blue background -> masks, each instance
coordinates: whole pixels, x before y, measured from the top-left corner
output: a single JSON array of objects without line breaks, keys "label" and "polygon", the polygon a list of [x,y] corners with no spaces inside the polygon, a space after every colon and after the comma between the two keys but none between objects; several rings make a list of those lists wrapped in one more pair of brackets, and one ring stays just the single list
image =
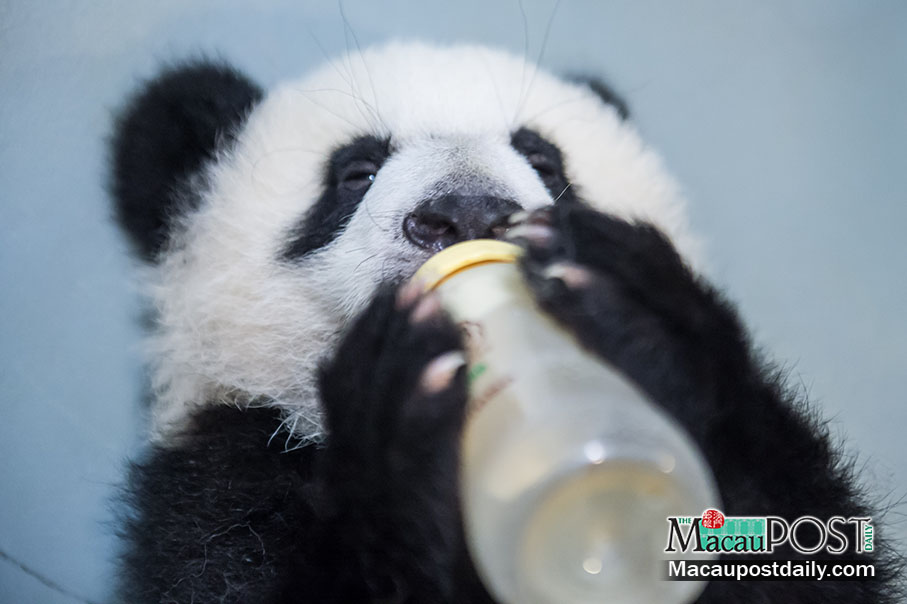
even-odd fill
[{"label": "blue background", "polygon": [[[907,406],[903,392],[907,363],[907,257],[903,235],[907,220],[905,150],[907,134],[907,4],[896,0],[696,1],[617,0],[605,2],[562,1],[541,62],[552,69],[604,74],[628,98],[637,123],[684,185],[691,201],[693,227],[709,241],[710,274],[739,304],[759,343],[791,370],[791,377],[832,420],[831,430],[859,455],[857,467],[876,495],[891,501],[907,494]],[[140,449],[143,426],[139,307],[126,247],[112,223],[103,185],[111,114],[130,90],[164,61],[202,52],[221,54],[266,86],[303,72],[346,47],[349,40],[337,2],[258,1],[166,0],[153,3],[1,0],[0,5],[0,552],[0,603],[79,601],[46,587],[19,566],[36,570],[71,592],[95,602],[109,600],[115,542],[109,506],[126,459]],[[346,0],[342,7],[362,45],[400,35],[436,41],[478,40],[539,57],[553,2],[524,2],[526,29],[517,1],[383,2]]]}]

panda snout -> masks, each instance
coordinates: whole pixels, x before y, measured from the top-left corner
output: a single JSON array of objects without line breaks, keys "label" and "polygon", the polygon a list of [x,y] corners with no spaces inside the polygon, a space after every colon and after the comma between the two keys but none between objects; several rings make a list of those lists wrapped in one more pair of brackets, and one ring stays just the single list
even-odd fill
[{"label": "panda snout", "polygon": [[418,247],[435,252],[461,241],[480,238],[495,238],[502,234],[507,226],[507,217],[523,208],[514,201],[494,196],[480,195],[471,196],[452,194],[431,199],[424,201],[404,219],[402,229],[408,240]]}]

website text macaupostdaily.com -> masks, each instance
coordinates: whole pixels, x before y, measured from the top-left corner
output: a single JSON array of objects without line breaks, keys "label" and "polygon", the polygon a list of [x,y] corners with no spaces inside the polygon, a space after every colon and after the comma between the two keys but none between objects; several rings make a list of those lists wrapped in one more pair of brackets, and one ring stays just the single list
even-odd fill
[{"label": "website text macaupostdaily.com", "polygon": [[875,566],[871,563],[848,561],[818,560],[737,561],[679,560],[666,560],[665,565],[665,578],[669,580],[698,580],[721,581],[768,580],[797,580],[814,581],[867,580],[875,577]]}]

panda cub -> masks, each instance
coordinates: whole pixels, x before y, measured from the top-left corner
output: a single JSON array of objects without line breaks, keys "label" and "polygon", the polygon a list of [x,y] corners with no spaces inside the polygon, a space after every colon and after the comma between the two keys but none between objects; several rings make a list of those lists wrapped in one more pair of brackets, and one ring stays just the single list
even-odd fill
[{"label": "panda cub", "polygon": [[[450,353],[462,349],[461,336],[431,295],[417,296],[402,285],[428,257],[454,242],[481,237],[509,238],[527,249],[521,268],[539,303],[591,350],[614,364],[678,420],[700,446],[717,480],[726,514],[737,516],[870,516],[824,430],[754,353],[735,310],[695,272],[696,241],[689,235],[678,188],[628,120],[625,104],[600,82],[561,79],[506,53],[482,47],[395,43],[337,59],[309,76],[265,92],[228,65],[201,60],[173,66],[145,84],[124,107],[112,143],[112,189],[119,221],[147,266],[143,274],[152,307],[152,442],[130,473],[119,598],[128,603],[492,602],[466,553],[458,499],[458,447],[466,397],[465,372]],[[864,556],[878,565],[875,581],[711,582],[698,602],[812,602],[885,603],[895,599],[890,553]],[[775,550],[779,559],[795,557],[790,550]]]}]

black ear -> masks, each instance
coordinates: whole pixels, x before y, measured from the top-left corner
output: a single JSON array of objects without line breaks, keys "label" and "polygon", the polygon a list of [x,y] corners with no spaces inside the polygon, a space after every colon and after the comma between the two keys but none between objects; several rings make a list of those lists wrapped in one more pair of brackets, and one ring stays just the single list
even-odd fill
[{"label": "black ear", "polygon": [[190,179],[217,150],[230,144],[251,109],[263,97],[260,88],[234,69],[222,63],[195,61],[169,68],[145,84],[126,105],[117,122],[112,142],[113,169],[111,187],[115,202],[117,218],[143,257],[152,261],[166,240],[175,216],[199,203],[184,191]]},{"label": "black ear", "polygon": [[630,114],[628,105],[621,96],[616,93],[610,86],[598,78],[579,75],[570,75],[567,80],[580,84],[584,84],[597,94],[604,103],[613,106],[622,120],[628,119]]}]

